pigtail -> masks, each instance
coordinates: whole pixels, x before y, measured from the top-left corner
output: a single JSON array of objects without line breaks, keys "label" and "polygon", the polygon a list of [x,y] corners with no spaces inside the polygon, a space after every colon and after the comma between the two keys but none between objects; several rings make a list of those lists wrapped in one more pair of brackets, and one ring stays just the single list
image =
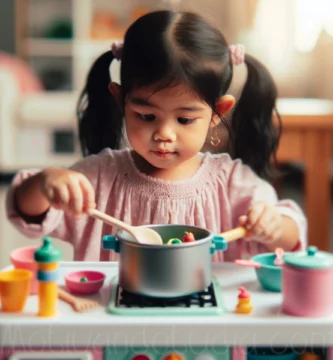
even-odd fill
[{"label": "pigtail", "polygon": [[[232,116],[231,126],[232,142],[232,152],[234,157],[242,159],[244,163],[248,165],[261,177],[270,177],[273,173],[272,162],[276,162],[276,153],[282,128],[280,117],[275,107],[275,103],[277,96],[277,88],[268,70],[259,62],[251,56],[245,55],[245,62],[248,72],[247,79],[236,107]],[[273,114],[275,110],[279,122],[277,127],[273,123]]]},{"label": "pigtail", "polygon": [[122,114],[118,104],[110,92],[108,86],[111,81],[110,72],[110,65],[114,58],[112,51],[108,51],[100,56],[94,63],[88,74],[86,84],[80,96],[77,108],[77,113],[79,124],[79,139],[83,156],[87,156],[91,154],[95,154],[107,147],[113,149],[119,149],[122,133]]}]

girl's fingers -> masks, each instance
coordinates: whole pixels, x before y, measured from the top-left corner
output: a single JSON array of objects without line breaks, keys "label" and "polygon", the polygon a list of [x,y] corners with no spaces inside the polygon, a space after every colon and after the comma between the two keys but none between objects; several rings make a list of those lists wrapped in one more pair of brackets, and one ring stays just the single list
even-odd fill
[{"label": "girl's fingers", "polygon": [[58,173],[55,170],[55,174],[49,174],[49,178],[45,180],[42,190],[45,195],[48,199],[52,206],[58,209],[66,210],[70,211],[77,217],[81,215],[83,211],[96,206],[95,201],[95,194],[93,186],[85,176],[81,173],[67,172],[63,171]]},{"label": "girl's fingers", "polygon": [[55,196],[54,189],[55,188],[50,187],[48,188],[43,189],[43,192],[46,197],[47,198],[49,202],[53,202],[55,201],[54,196]]},{"label": "girl's fingers", "polygon": [[70,209],[74,214],[78,215],[82,213],[83,203],[83,194],[79,181],[76,177],[73,177],[68,184],[68,189],[70,196],[70,200],[69,205]]},{"label": "girl's fingers", "polygon": [[82,176],[79,180],[80,184],[83,194],[84,203],[83,206],[83,210],[86,211],[90,208],[94,208],[96,206],[95,201],[95,194],[94,189],[92,185],[86,177]]},{"label": "girl's fingers", "polygon": [[62,202],[58,201],[57,202],[53,202],[52,204],[52,208],[53,207],[58,210],[64,210],[64,206]]},{"label": "girl's fingers", "polygon": [[273,220],[267,225],[265,233],[266,241],[267,243],[272,242],[274,242],[280,237],[281,233],[281,227],[280,227],[278,222]]},{"label": "girl's fingers", "polygon": [[250,209],[248,213],[248,224],[249,228],[251,228],[255,226],[259,220],[263,212],[264,212],[265,206],[264,204],[257,204]]},{"label": "girl's fingers", "polygon": [[62,203],[65,207],[68,207],[69,205],[70,198],[70,194],[69,192],[66,184],[61,184],[54,188],[54,197],[53,202],[57,203],[58,202]]}]

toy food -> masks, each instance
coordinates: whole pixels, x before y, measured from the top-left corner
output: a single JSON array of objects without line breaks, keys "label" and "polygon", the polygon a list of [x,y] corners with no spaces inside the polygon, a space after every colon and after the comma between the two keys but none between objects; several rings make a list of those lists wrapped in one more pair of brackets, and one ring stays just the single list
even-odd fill
[{"label": "toy food", "polygon": [[193,233],[191,232],[185,232],[184,239],[183,237],[183,242],[195,242],[195,238]]},{"label": "toy food", "polygon": [[180,239],[176,238],[170,238],[172,239],[168,240],[167,244],[170,245],[181,244],[182,242]]}]

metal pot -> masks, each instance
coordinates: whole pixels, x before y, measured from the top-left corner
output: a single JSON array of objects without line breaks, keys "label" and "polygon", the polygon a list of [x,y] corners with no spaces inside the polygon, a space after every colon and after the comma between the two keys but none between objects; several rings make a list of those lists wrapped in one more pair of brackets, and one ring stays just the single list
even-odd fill
[{"label": "metal pot", "polygon": [[314,317],[329,316],[333,315],[333,304],[332,300],[333,296],[333,255],[325,252],[318,251],[316,247],[311,246],[304,252],[289,253],[283,256],[284,263],[282,273],[282,283],[283,303],[282,308],[284,313],[295,316],[308,317]]},{"label": "metal pot", "polygon": [[[120,253],[119,262],[119,284],[124,290],[134,293],[154,297],[162,297],[167,298],[184,296],[202,291],[209,286],[212,280],[212,264],[211,255],[217,250],[226,250],[227,242],[223,236],[214,236],[212,232],[202,228],[183,225],[150,225],[149,227],[158,232],[164,241],[164,245],[148,245],[137,243],[126,231],[118,231],[115,236],[103,236],[103,248]],[[186,231],[194,233],[195,242],[167,245],[167,241],[172,238],[182,239]]]}]

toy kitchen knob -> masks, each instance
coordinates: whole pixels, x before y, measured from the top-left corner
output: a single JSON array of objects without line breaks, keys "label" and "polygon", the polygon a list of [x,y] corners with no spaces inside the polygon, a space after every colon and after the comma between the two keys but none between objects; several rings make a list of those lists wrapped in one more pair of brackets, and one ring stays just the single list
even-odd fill
[{"label": "toy kitchen knob", "polygon": [[162,359],[164,360],[185,360],[185,358],[179,354],[177,353],[171,353],[169,354]]},{"label": "toy kitchen knob", "polygon": [[150,357],[144,354],[140,354],[136,355],[132,358],[130,359],[133,360],[152,360]]},{"label": "toy kitchen knob", "polygon": [[200,354],[199,356],[195,357],[195,360],[216,360],[218,359],[213,356],[209,354]]}]

